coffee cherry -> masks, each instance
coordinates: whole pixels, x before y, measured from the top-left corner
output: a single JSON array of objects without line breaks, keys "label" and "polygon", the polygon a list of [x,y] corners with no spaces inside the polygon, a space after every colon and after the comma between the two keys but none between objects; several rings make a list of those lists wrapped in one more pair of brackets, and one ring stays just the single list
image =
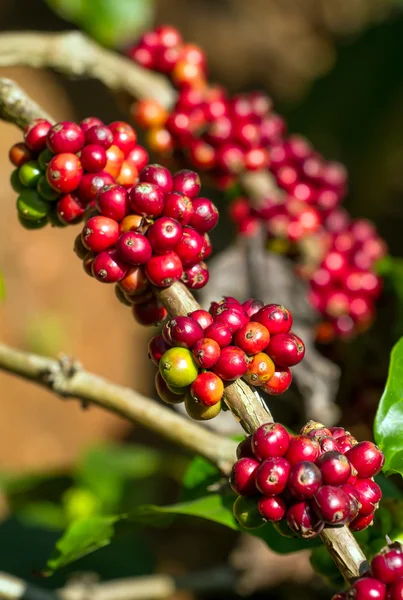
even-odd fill
[{"label": "coffee cherry", "polygon": [[249,322],[242,326],[235,334],[234,340],[237,345],[249,355],[255,355],[264,350],[267,346],[270,340],[270,335],[265,326],[257,322]]},{"label": "coffee cherry", "polygon": [[137,144],[127,155],[125,159],[131,162],[136,166],[138,173],[148,164],[149,160],[148,153],[144,147]]},{"label": "coffee cherry", "polygon": [[170,171],[165,167],[161,165],[157,164],[150,164],[145,166],[140,173],[140,182],[143,182],[153,184],[157,186],[161,189],[164,194],[166,194],[172,191],[173,180]]},{"label": "coffee cherry", "polygon": [[289,435],[285,427],[278,423],[269,423],[260,426],[254,433],[252,437],[252,446],[254,454],[259,460],[263,460],[267,458],[274,457],[284,456],[286,453],[290,444]]},{"label": "coffee cherry", "polygon": [[403,598],[403,577],[400,578],[400,579],[396,581],[388,587],[388,591],[387,600],[402,600]]},{"label": "coffee cherry", "polygon": [[20,194],[17,199],[17,209],[20,216],[26,221],[36,222],[42,219],[48,215],[50,208],[50,204],[41,198],[35,190],[27,189],[25,188]]},{"label": "coffee cherry", "polygon": [[374,514],[375,513],[372,513],[368,515],[363,515],[359,514],[349,523],[349,527],[351,531],[356,532],[362,531],[364,530],[369,526],[373,524]]},{"label": "coffee cherry", "polygon": [[320,518],[312,509],[309,503],[305,501],[301,501],[294,504],[288,508],[286,515],[287,524],[291,531],[306,539],[312,539],[318,536],[323,529],[325,524]]},{"label": "coffee cherry", "polygon": [[284,306],[275,304],[270,304],[265,306],[255,313],[252,320],[260,323],[265,326],[271,335],[282,334],[288,333],[292,326],[293,321],[291,313]]},{"label": "coffee cherry", "polygon": [[197,366],[190,351],[187,348],[170,348],[161,358],[159,366],[160,372],[167,384],[179,387],[183,387],[191,384],[196,378],[198,374]]},{"label": "coffee cherry", "polygon": [[37,185],[42,175],[42,172],[37,161],[28,161],[23,164],[19,169],[19,179],[23,186],[30,188],[36,188]]},{"label": "coffee cherry", "polygon": [[156,366],[159,366],[159,363],[162,356],[170,347],[164,339],[162,335],[157,335],[152,338],[149,342],[148,347],[148,356]]},{"label": "coffee cherry", "polygon": [[203,243],[202,251],[201,252],[201,256],[203,260],[206,260],[211,256],[213,249],[212,243],[210,238],[208,234],[204,233],[202,237]]},{"label": "coffee cherry", "polygon": [[52,189],[47,181],[46,176],[42,175],[39,180],[37,186],[37,190],[41,197],[50,202],[52,202],[60,198],[60,193],[56,192],[53,188]]},{"label": "coffee cherry", "polygon": [[355,581],[352,585],[351,589],[349,593],[355,600],[386,600],[386,586],[380,581],[374,578],[370,577],[362,577]]},{"label": "coffee cherry", "polygon": [[203,330],[208,329],[206,328],[213,324],[214,320],[211,314],[205,310],[199,309],[192,312],[187,316],[189,316],[199,324]]},{"label": "coffee cherry", "polygon": [[184,227],[181,238],[178,244],[176,245],[175,250],[182,262],[186,266],[191,266],[199,262],[201,253],[203,246],[203,240],[199,233],[189,227]]},{"label": "coffee cherry", "polygon": [[283,457],[272,457],[263,460],[256,472],[256,485],[259,491],[266,496],[274,496],[282,493],[286,488],[290,470],[290,465]]},{"label": "coffee cherry", "polygon": [[88,129],[85,133],[85,143],[88,145],[93,144],[102,146],[105,150],[109,149],[113,142],[113,135],[111,131],[107,126],[103,125],[97,125]]},{"label": "coffee cherry", "polygon": [[52,188],[61,193],[68,193],[74,191],[80,182],[83,172],[83,171],[80,161],[76,155],[71,153],[62,153],[53,157],[49,163],[46,173],[48,181]]},{"label": "coffee cherry", "polygon": [[401,544],[397,542],[389,545],[381,550],[377,555],[375,555],[371,562],[371,571],[374,578],[387,585],[393,583],[403,577],[403,552]]},{"label": "coffee cherry", "polygon": [[371,479],[358,479],[353,485],[358,495],[361,506],[360,511],[360,515],[367,515],[372,513],[378,508],[378,504],[382,497],[382,493],[381,489],[378,484]]},{"label": "coffee cherry", "polygon": [[155,127],[161,127],[166,121],[168,116],[167,112],[159,102],[153,99],[143,99],[134,103],[131,108],[133,118],[140,127],[147,129]]},{"label": "coffee cherry", "polygon": [[247,373],[244,376],[244,380],[251,385],[256,386],[261,386],[270,381],[274,374],[275,370],[275,366],[273,362],[267,354],[261,352],[252,357],[253,358],[249,361]]},{"label": "coffee cherry", "polygon": [[127,156],[130,151],[136,146],[136,141],[137,137],[135,132],[133,128],[127,123],[119,121],[115,121],[110,124],[109,128],[113,136],[113,140],[112,144],[116,146],[123,152],[124,156]]},{"label": "coffee cherry", "polygon": [[116,247],[117,252],[120,258],[127,263],[134,265],[146,264],[150,259],[152,255],[152,249],[146,237],[140,233],[133,232],[129,231],[121,234],[117,240]]},{"label": "coffee cherry", "polygon": [[74,154],[80,151],[84,145],[85,137],[84,133],[80,126],[72,122],[66,121],[55,124],[49,131],[48,130],[46,143],[50,151],[56,154],[66,153],[70,153]]},{"label": "coffee cherry", "polygon": [[101,171],[97,173],[86,173],[82,176],[77,189],[77,192],[82,202],[89,203],[95,201],[97,195],[104,186],[115,184],[114,178],[108,173],[104,171]]},{"label": "coffee cherry", "polygon": [[85,247],[94,252],[101,252],[115,245],[119,236],[119,227],[116,221],[107,217],[101,216],[94,216],[89,219],[85,225],[82,234],[82,240]]},{"label": "coffee cherry", "polygon": [[318,467],[313,463],[309,461],[303,461],[292,465],[290,472],[287,487],[293,496],[301,500],[305,499],[312,498],[321,486],[322,484],[322,474]]},{"label": "coffee cherry", "polygon": [[322,474],[324,484],[334,486],[345,484],[349,479],[351,475],[351,466],[347,458],[342,454],[336,451],[324,452],[317,460],[316,464],[319,468]]},{"label": "coffee cherry", "polygon": [[188,415],[193,419],[202,421],[209,420],[217,416],[221,410],[221,401],[215,404],[210,406],[205,406],[193,399],[190,393],[187,393],[185,397],[185,408]]},{"label": "coffee cherry", "polygon": [[166,318],[167,312],[163,305],[154,297],[144,303],[133,305],[132,310],[133,315],[136,321],[140,324],[146,326],[157,325]]},{"label": "coffee cherry", "polygon": [[83,216],[85,211],[85,207],[79,199],[76,194],[66,194],[61,196],[57,203],[56,208],[57,216],[63,223],[67,224],[71,224],[75,223],[80,222]]},{"label": "coffee cherry", "polygon": [[19,194],[25,189],[26,189],[24,185],[21,182],[19,178],[19,169],[17,168],[15,169],[14,169],[10,177],[10,183],[12,187],[13,190],[18,194]]},{"label": "coffee cherry", "polygon": [[208,283],[209,279],[209,272],[206,264],[202,261],[190,267],[184,267],[181,279],[188,289],[200,289]]},{"label": "coffee cherry", "polygon": [[[221,349],[220,357],[212,369],[215,374],[225,381],[233,381],[245,375],[248,367],[247,358],[244,352],[239,348],[235,346],[227,346]],[[205,333],[206,337],[210,328],[208,328]]]},{"label": "coffee cherry", "polygon": [[227,306],[224,304],[217,309],[217,314],[215,318],[215,322],[220,323],[220,322],[226,324],[230,329],[233,335],[237,331],[244,325],[248,322],[248,318],[245,314],[242,309],[236,306],[232,305]]},{"label": "coffee cherry", "polygon": [[171,218],[179,222],[183,227],[190,223],[194,210],[192,203],[189,197],[181,193],[175,191],[165,195],[164,202],[163,215]]},{"label": "coffee cherry", "polygon": [[191,349],[196,343],[203,338],[203,331],[199,324],[190,317],[178,316],[171,320],[167,325],[170,328],[169,337],[172,341],[173,345]]},{"label": "coffee cherry", "polygon": [[36,153],[41,152],[45,148],[46,144],[46,137],[49,131],[52,126],[47,120],[43,119],[35,119],[32,123],[25,128],[24,135],[24,140],[29,149]]},{"label": "coffee cherry", "polygon": [[152,284],[158,287],[168,287],[181,278],[183,268],[181,260],[175,252],[170,252],[163,255],[155,255],[149,260],[146,266],[146,273],[148,278]]},{"label": "coffee cherry", "polygon": [[201,184],[200,179],[198,174],[192,171],[188,170],[181,170],[176,173],[173,177],[173,191],[178,192],[191,199],[196,198],[199,193],[201,188]]},{"label": "coffee cherry", "polygon": [[275,371],[273,375],[269,381],[262,385],[261,389],[266,393],[273,395],[279,395],[285,392],[290,386],[292,382],[292,375],[290,370],[286,367],[282,367],[275,365]]},{"label": "coffee cherry", "polygon": [[162,213],[164,206],[164,196],[162,190],[156,185],[148,183],[138,183],[129,191],[129,201],[132,208],[135,212],[144,216],[157,217]]},{"label": "coffee cherry", "polygon": [[150,288],[149,280],[146,275],[144,267],[138,266],[129,267],[125,276],[118,284],[120,288],[126,295],[131,296],[140,296],[147,292]]},{"label": "coffee cherry", "polygon": [[199,367],[204,369],[208,369],[212,367],[218,360],[221,352],[219,345],[214,340],[207,338],[202,338],[193,345],[192,350],[193,355],[195,360]]},{"label": "coffee cherry", "polygon": [[148,224],[146,218],[140,215],[130,214],[125,217],[120,223],[119,228],[121,233],[130,231],[144,233],[147,231]]},{"label": "coffee cherry", "polygon": [[94,144],[89,144],[84,146],[80,154],[80,159],[82,166],[85,171],[93,172],[97,172],[101,171],[105,168],[107,161],[107,157],[105,149],[102,146]]},{"label": "coffee cherry", "polygon": [[376,445],[368,441],[363,441],[356,445],[345,453],[346,456],[350,462],[355,468],[360,479],[364,479],[373,477],[381,471],[385,461],[384,455]]},{"label": "coffee cherry", "polygon": [[232,334],[230,328],[226,325],[222,323],[218,323],[214,322],[205,329],[205,337],[216,341],[218,345],[222,348],[229,346],[231,342],[232,338]]},{"label": "coffee cherry", "polygon": [[272,336],[266,351],[276,364],[287,367],[293,366],[299,363],[303,359],[305,352],[305,348],[301,339],[291,332],[288,333],[280,333]]},{"label": "coffee cherry", "polygon": [[122,186],[113,184],[114,185],[106,185],[97,193],[95,203],[98,210],[101,214],[117,221],[121,221],[127,214],[129,212],[128,197],[126,189]]},{"label": "coffee cherry", "polygon": [[99,126],[103,126],[104,124],[99,118],[91,116],[84,119],[80,122],[80,126],[82,130],[83,130],[85,134],[91,127]]},{"label": "coffee cherry", "polygon": [[147,236],[153,250],[156,254],[164,254],[175,249],[182,237],[182,228],[180,224],[172,218],[166,217],[161,217],[147,230]]},{"label": "coffee cherry", "polygon": [[179,404],[184,402],[185,398],[184,394],[180,395],[176,394],[169,389],[166,383],[159,372],[157,372],[155,378],[155,386],[157,393],[161,400],[168,404],[172,405]]},{"label": "coffee cherry", "polygon": [[92,275],[99,281],[106,283],[115,283],[123,279],[127,273],[128,265],[121,260],[117,254],[116,250],[107,250],[99,253],[94,259],[92,266]]},{"label": "coffee cherry", "polygon": [[317,492],[313,500],[313,508],[324,522],[330,525],[341,525],[346,523],[349,521],[350,513],[350,502],[349,497],[341,488],[324,484]]},{"label": "coffee cherry", "polygon": [[283,499],[279,496],[267,497],[264,496],[259,499],[258,504],[258,510],[260,514],[263,519],[272,522],[277,522],[281,521],[284,517],[286,513],[287,508],[286,504]]},{"label": "coffee cherry", "polygon": [[344,454],[349,450],[356,444],[357,444],[357,440],[352,436],[350,435],[346,435],[338,438],[337,439],[337,443],[341,452]]},{"label": "coffee cherry", "polygon": [[117,283],[114,288],[115,294],[116,297],[119,302],[125,306],[131,307],[133,305],[132,304],[128,296],[125,295],[119,287]]},{"label": "coffee cherry", "polygon": [[259,467],[259,462],[251,458],[240,458],[233,466],[229,481],[234,492],[240,496],[252,496],[258,494],[255,482],[255,476],[256,472]]},{"label": "coffee cherry", "polygon": [[289,446],[285,457],[291,465],[305,461],[315,462],[319,454],[319,445],[317,441],[305,435],[300,435],[293,438],[289,441]]},{"label": "coffee cherry", "polygon": [[350,516],[349,518],[351,521],[356,518],[360,511],[361,505],[359,498],[359,494],[353,485],[349,484],[342,484],[341,489],[348,495],[350,502]]},{"label": "coffee cherry", "polygon": [[190,387],[190,393],[196,401],[205,406],[212,406],[221,401],[224,391],[224,385],[221,379],[213,373],[209,372],[204,372],[199,374]]},{"label": "coffee cherry", "polygon": [[12,164],[17,167],[21,167],[25,163],[34,159],[34,156],[32,152],[25,143],[17,143],[12,146],[9,151],[9,159]]},{"label": "coffee cherry", "polygon": [[124,154],[120,148],[116,145],[112,145],[106,150],[107,162],[104,169],[107,172],[116,180],[119,174],[125,158]]},{"label": "coffee cherry", "polygon": [[252,320],[252,316],[256,314],[258,312],[263,308],[264,304],[262,301],[251,298],[251,299],[246,300],[242,305],[243,308],[248,317]]},{"label": "coffee cherry", "polygon": [[238,496],[233,505],[233,512],[236,519],[241,526],[246,529],[256,529],[262,527],[264,523],[257,507],[256,499],[248,497]]},{"label": "coffee cherry", "polygon": [[193,227],[200,233],[205,233],[214,229],[217,224],[219,216],[216,206],[207,198],[196,198],[193,203],[194,212],[191,219],[190,224]]},{"label": "coffee cherry", "polygon": [[252,448],[252,436],[248,436],[242,441],[238,444],[236,452],[237,459],[244,458],[244,457],[251,458],[255,458]]}]

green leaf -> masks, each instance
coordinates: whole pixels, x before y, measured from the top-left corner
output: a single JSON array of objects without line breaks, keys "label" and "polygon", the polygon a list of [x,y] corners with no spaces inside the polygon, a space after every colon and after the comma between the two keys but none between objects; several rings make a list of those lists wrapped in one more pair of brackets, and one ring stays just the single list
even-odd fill
[{"label": "green leaf", "polygon": [[125,516],[112,516],[94,517],[87,519],[81,519],[72,523],[57,542],[53,553],[47,564],[47,568],[43,574],[47,576],[51,575],[54,571],[63,567],[76,560],[109,544],[114,533],[114,524]]},{"label": "green leaf", "polygon": [[78,26],[101,44],[112,47],[121,46],[136,40],[140,33],[151,26],[154,14],[154,2],[150,0],[46,0],[51,9],[64,19]]},{"label": "green leaf", "polygon": [[387,256],[376,263],[376,271],[384,280],[387,286],[388,284],[397,298],[397,319],[394,328],[396,328],[397,335],[401,335],[403,332],[403,259],[390,256]]},{"label": "green leaf", "polygon": [[374,425],[374,433],[376,442],[385,454],[385,464],[384,471],[388,473],[398,473],[403,474],[403,442],[402,429],[401,425],[403,421],[403,338],[401,338],[394,347],[392,351],[388,377],[385,389],[379,404]]}]

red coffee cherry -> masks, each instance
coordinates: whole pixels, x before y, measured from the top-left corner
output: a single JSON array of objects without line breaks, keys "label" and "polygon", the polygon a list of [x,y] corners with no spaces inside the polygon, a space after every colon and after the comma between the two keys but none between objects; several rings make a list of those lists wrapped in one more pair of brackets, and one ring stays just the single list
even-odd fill
[{"label": "red coffee cherry", "polygon": [[[227,346],[221,349],[220,357],[213,367],[213,372],[225,381],[233,381],[245,375],[248,367],[247,358],[244,352],[239,348],[235,346]],[[206,336],[210,328],[208,328],[205,333]]]},{"label": "red coffee cherry", "polygon": [[358,493],[354,486],[348,483],[349,484],[342,484],[341,489],[349,496],[350,504],[350,519],[352,520],[356,518],[360,511],[361,506]]},{"label": "red coffee cherry", "polygon": [[388,592],[387,599],[390,600],[402,600],[403,596],[403,578],[401,578],[389,586],[388,587]]},{"label": "red coffee cherry", "polygon": [[263,308],[264,304],[262,301],[251,298],[251,299],[246,300],[242,305],[243,308],[248,317],[253,321],[252,317]]},{"label": "red coffee cherry", "polygon": [[139,324],[146,326],[157,325],[166,318],[167,312],[163,305],[159,301],[159,300],[154,297],[143,304],[137,304],[132,307],[132,312],[135,319]]},{"label": "red coffee cherry", "polygon": [[356,444],[357,444],[357,441],[353,436],[349,435],[345,435],[338,438],[337,439],[337,443],[341,452],[344,454],[349,450]]},{"label": "red coffee cherry", "polygon": [[100,119],[96,117],[91,116],[84,119],[80,122],[80,126],[82,130],[83,130],[85,134],[91,127],[99,126],[103,126],[104,124]]},{"label": "red coffee cherry", "polygon": [[200,309],[197,310],[192,312],[187,316],[189,316],[193,319],[198,322],[198,323],[202,328],[204,330],[212,324],[213,324],[214,320],[211,314],[208,312],[204,310]]},{"label": "red coffee cherry", "polygon": [[212,254],[213,248],[211,240],[208,234],[204,233],[202,237],[203,243],[203,245],[201,253],[201,257],[203,260],[207,260],[210,256]]},{"label": "red coffee cherry", "polygon": [[148,153],[144,147],[139,145],[137,145],[127,154],[126,159],[134,164],[139,172],[147,165],[149,161],[149,157]]},{"label": "red coffee cherry", "polygon": [[170,193],[165,195],[164,202],[163,215],[171,218],[179,222],[183,227],[190,223],[194,210],[192,203],[189,197],[176,191]]},{"label": "red coffee cherry", "polygon": [[48,133],[52,126],[47,120],[43,119],[35,119],[32,123],[25,128],[24,133],[24,140],[29,149],[36,153],[40,153],[46,146],[46,137]]},{"label": "red coffee cherry", "polygon": [[288,482],[287,486],[292,495],[298,499],[302,500],[312,498],[321,486],[322,484],[322,474],[318,467],[313,463],[309,461],[303,461],[293,465],[290,470]]},{"label": "red coffee cherry", "polygon": [[381,550],[371,561],[371,571],[374,578],[387,585],[396,582],[398,579],[403,578],[403,552],[401,544],[397,542],[389,545]]},{"label": "red coffee cherry", "polygon": [[293,366],[299,363],[303,359],[305,352],[305,347],[302,341],[298,336],[291,332],[287,333],[281,333],[272,336],[266,351],[276,364],[287,367]]},{"label": "red coffee cherry", "polygon": [[378,507],[378,505],[382,497],[382,491],[378,484],[371,479],[359,479],[352,484],[358,495],[358,498],[361,505],[360,510],[360,515],[367,515],[373,513]]},{"label": "red coffee cherry", "polygon": [[162,190],[156,185],[148,183],[138,183],[129,191],[129,201],[133,210],[140,215],[152,217],[157,217],[162,213],[164,206],[164,196]]},{"label": "red coffee cherry", "polygon": [[354,597],[354,600],[386,600],[386,586],[380,581],[374,578],[370,577],[362,577],[355,581],[352,585],[350,592],[352,597]]},{"label": "red coffee cherry", "polygon": [[105,150],[109,149],[113,142],[113,135],[111,131],[107,126],[103,125],[100,125],[89,128],[85,133],[85,144],[94,144],[102,146]]},{"label": "red coffee cherry", "polygon": [[345,455],[357,471],[358,477],[364,479],[373,477],[381,471],[385,461],[384,455],[376,445],[368,441],[364,441],[357,444],[347,451]]},{"label": "red coffee cherry", "polygon": [[178,255],[185,266],[191,266],[199,262],[201,258],[200,257],[203,246],[203,240],[200,234],[195,230],[188,227],[183,227],[182,236],[179,242],[175,247],[175,251]]},{"label": "red coffee cherry", "polygon": [[58,217],[63,223],[67,224],[71,224],[80,222],[85,211],[85,206],[80,200],[76,194],[69,193],[61,196],[56,205],[56,212]]},{"label": "red coffee cherry", "polygon": [[183,273],[181,279],[188,289],[200,289],[208,283],[209,279],[209,272],[206,264],[202,261],[198,263],[189,267],[184,268]]},{"label": "red coffee cherry", "polygon": [[192,348],[192,352],[196,363],[200,367],[204,369],[208,369],[212,367],[218,360],[220,356],[221,349],[217,342],[211,339],[207,338],[202,338],[196,342]]},{"label": "red coffee cherry", "polygon": [[180,279],[183,268],[182,263],[178,255],[174,252],[170,252],[163,255],[156,255],[151,257],[146,266],[146,273],[148,278],[152,284],[158,287],[168,287]]},{"label": "red coffee cherry", "polygon": [[161,217],[147,230],[147,236],[153,250],[156,254],[164,254],[175,249],[182,237],[182,228],[180,224],[172,218],[166,217]]},{"label": "red coffee cherry", "polygon": [[287,523],[291,531],[306,539],[312,539],[318,536],[324,528],[325,524],[320,518],[312,509],[310,505],[307,501],[299,501],[288,508],[286,516]]},{"label": "red coffee cherry", "polygon": [[257,322],[252,321],[242,326],[235,334],[234,340],[237,345],[249,355],[253,355],[263,351],[267,346],[270,340],[270,334],[265,326]]},{"label": "red coffee cherry", "polygon": [[313,508],[324,522],[330,525],[341,525],[347,523],[350,517],[350,501],[349,497],[341,488],[324,484],[317,492],[313,500]]},{"label": "red coffee cherry", "polygon": [[274,496],[282,493],[286,488],[290,470],[290,465],[283,457],[272,457],[263,460],[256,472],[256,485],[259,491],[266,496]]},{"label": "red coffee cherry", "polygon": [[328,485],[337,486],[347,483],[350,478],[352,472],[350,463],[344,455],[336,451],[324,452],[317,460],[316,464],[319,468],[322,474],[324,484]]},{"label": "red coffee cherry", "polygon": [[251,385],[260,387],[270,381],[274,374],[275,370],[275,366],[273,362],[267,354],[260,352],[252,357],[248,364],[248,370],[244,376],[244,380]]},{"label": "red coffee cherry", "polygon": [[315,440],[305,435],[299,435],[290,440],[287,452],[285,456],[291,465],[304,461],[308,461],[315,462],[319,455],[319,443]]},{"label": "red coffee cherry", "polygon": [[200,233],[205,233],[214,229],[218,222],[219,214],[216,207],[209,199],[200,197],[193,200],[193,204],[194,212],[191,219],[190,224],[193,227]]},{"label": "red coffee cherry", "polygon": [[140,266],[135,266],[129,268],[125,277],[118,284],[120,288],[126,295],[131,296],[141,296],[145,293],[150,290],[150,284],[148,279],[145,273],[144,267]]},{"label": "red coffee cherry", "polygon": [[284,517],[286,513],[287,508],[286,504],[283,499],[279,496],[267,497],[264,496],[259,499],[258,504],[258,508],[259,512],[263,519],[272,522],[277,522],[281,521]]},{"label": "red coffee cherry", "polygon": [[229,346],[232,340],[232,334],[230,328],[226,325],[222,323],[218,323],[214,322],[205,329],[204,334],[206,338],[212,339],[222,348]]},{"label": "red coffee cherry", "polygon": [[134,232],[125,232],[120,235],[116,245],[117,252],[120,258],[127,263],[134,265],[146,264],[150,259],[152,255],[152,249],[146,237],[140,233]]},{"label": "red coffee cherry", "polygon": [[115,183],[114,178],[110,174],[105,171],[101,171],[96,173],[86,173],[82,176],[77,189],[77,193],[79,196],[81,201],[87,203],[87,204],[95,200],[97,195],[103,188],[105,186],[111,185]]},{"label": "red coffee cherry", "polygon": [[266,327],[271,335],[289,332],[292,326],[293,321],[291,313],[284,306],[275,304],[270,304],[265,306],[255,313],[252,320],[260,323]]},{"label": "red coffee cherry", "polygon": [[56,154],[66,153],[70,153],[74,154],[80,151],[84,145],[85,137],[83,130],[80,126],[72,122],[65,121],[53,125],[47,134],[47,138],[46,142],[50,151]]},{"label": "red coffee cherry", "polygon": [[101,216],[94,216],[89,219],[85,225],[82,234],[82,241],[85,247],[94,252],[101,252],[115,245],[119,236],[119,227],[116,221],[107,217]]},{"label": "red coffee cherry", "polygon": [[74,191],[79,184],[83,173],[83,170],[80,161],[76,155],[71,153],[63,153],[55,156],[49,162],[46,173],[48,183],[49,183],[52,188],[61,193],[68,193]]},{"label": "red coffee cherry", "polygon": [[286,453],[290,444],[289,435],[285,427],[278,423],[269,423],[261,426],[256,430],[252,436],[252,446],[254,454],[260,461],[270,457],[275,457],[284,456]]},{"label": "red coffee cherry", "polygon": [[221,379],[213,373],[207,371],[199,374],[190,386],[190,393],[192,398],[204,406],[213,406],[220,402],[222,398],[224,390],[224,385]]},{"label": "red coffee cherry", "polygon": [[161,189],[164,194],[166,194],[172,191],[173,180],[170,171],[165,167],[161,165],[157,164],[149,164],[141,170],[139,177],[140,177],[140,182],[148,183],[156,185]]},{"label": "red coffee cherry", "polygon": [[105,185],[97,194],[95,204],[99,212],[103,215],[117,221],[121,221],[126,216],[129,211],[128,196],[126,189],[119,185],[114,184],[112,185]]},{"label": "red coffee cherry", "polygon": [[116,250],[107,250],[99,253],[94,259],[92,263],[92,275],[99,281],[106,283],[115,283],[123,279],[127,273],[128,265],[121,260],[117,254]]},{"label": "red coffee cherry", "polygon": [[167,344],[162,335],[157,335],[152,338],[149,342],[148,347],[148,356],[154,364],[158,367],[160,360],[162,356],[171,346]]},{"label": "red coffee cherry", "polygon": [[112,132],[113,138],[112,144],[118,147],[123,153],[126,157],[131,150],[136,146],[136,141],[137,137],[135,132],[133,128],[127,123],[119,121],[114,121],[109,126],[110,131]]},{"label": "red coffee cherry", "polygon": [[199,341],[203,339],[203,331],[199,324],[190,317],[178,316],[168,322],[167,329],[169,328],[168,338],[172,340],[172,345],[191,349]]},{"label": "red coffee cherry", "polygon": [[290,386],[292,382],[292,375],[290,370],[286,367],[282,367],[275,365],[275,371],[273,375],[269,381],[262,385],[262,390],[266,393],[273,395],[279,395],[285,392]]},{"label": "red coffee cherry", "polygon": [[107,161],[107,157],[105,149],[101,146],[96,144],[88,144],[82,148],[80,156],[81,163],[84,170],[93,173],[95,173],[103,170],[106,165]]},{"label": "red coffee cherry", "polygon": [[234,305],[229,305],[228,307],[224,304],[217,309],[217,314],[215,318],[215,322],[218,323],[222,322],[228,326],[233,334],[241,328],[245,324],[248,322],[248,318],[245,314],[242,309]]},{"label": "red coffee cherry", "polygon": [[256,472],[259,467],[259,462],[252,458],[245,457],[238,460],[233,466],[230,478],[230,484],[235,493],[241,496],[253,496],[257,494],[255,479]]},{"label": "red coffee cherry", "polygon": [[368,515],[363,515],[359,514],[349,523],[349,527],[351,531],[356,532],[362,531],[364,530],[369,526],[373,524],[374,514],[375,513],[372,513]]},{"label": "red coffee cherry", "polygon": [[251,458],[255,458],[252,448],[252,436],[248,436],[242,441],[238,444],[236,452],[236,455],[238,459],[245,457]]}]

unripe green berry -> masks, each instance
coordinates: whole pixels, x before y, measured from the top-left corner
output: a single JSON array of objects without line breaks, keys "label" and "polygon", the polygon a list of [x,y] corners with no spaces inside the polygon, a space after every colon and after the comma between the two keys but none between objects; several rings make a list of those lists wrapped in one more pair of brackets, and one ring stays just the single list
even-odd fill
[{"label": "unripe green berry", "polygon": [[196,379],[198,372],[198,368],[195,362],[191,351],[185,348],[175,347],[166,351],[161,358],[159,366],[160,372],[167,384],[177,387],[184,387],[189,385]]},{"label": "unripe green berry", "polygon": [[265,524],[258,510],[256,498],[248,497],[238,496],[233,505],[233,512],[236,519],[241,526],[246,529],[256,529],[265,525]]},{"label": "unripe green berry", "polygon": [[47,180],[45,175],[42,175],[38,182],[37,186],[37,190],[41,197],[47,201],[50,202],[58,200],[60,197],[60,193],[54,190],[49,184]]},{"label": "unripe green berry", "polygon": [[155,379],[155,385],[158,395],[165,403],[170,404],[178,404],[183,402],[185,398],[183,394],[182,395],[178,395],[170,390],[159,372],[157,372]]},{"label": "unripe green berry", "polygon": [[187,391],[189,386],[180,387],[174,386],[167,384],[168,389],[173,393],[177,395],[182,395],[186,394]]},{"label": "unripe green berry", "polygon": [[17,210],[24,219],[35,221],[48,215],[50,208],[50,204],[40,197],[36,190],[24,189],[20,194],[17,200]]},{"label": "unripe green berry", "polygon": [[18,214],[18,219],[21,226],[28,230],[33,230],[42,228],[48,224],[48,218],[46,217],[36,220],[30,220],[26,219],[20,214]]},{"label": "unripe green berry", "polygon": [[38,159],[37,158],[40,168],[44,171],[46,171],[48,165],[51,159],[53,158],[54,154],[47,148],[46,148],[39,154]]},{"label": "unripe green berry", "polygon": [[192,419],[202,421],[209,420],[217,416],[221,410],[221,401],[211,406],[205,406],[199,403],[191,396],[190,391],[187,391],[185,398],[185,407],[187,413]]},{"label": "unripe green berry", "polygon": [[22,165],[19,169],[19,177],[22,184],[26,187],[31,188],[35,188],[37,185],[39,180],[43,173],[42,172],[37,161],[28,161]]},{"label": "unripe green berry", "polygon": [[15,169],[14,169],[10,177],[10,182],[12,187],[15,192],[20,193],[25,189],[25,187],[21,182],[19,176],[19,169],[17,168]]}]

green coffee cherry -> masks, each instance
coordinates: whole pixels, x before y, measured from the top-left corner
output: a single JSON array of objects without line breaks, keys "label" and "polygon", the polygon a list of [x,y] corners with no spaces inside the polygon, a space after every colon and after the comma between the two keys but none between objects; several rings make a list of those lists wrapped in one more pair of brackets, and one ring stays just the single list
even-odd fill
[{"label": "green coffee cherry", "polygon": [[205,406],[195,401],[195,399],[191,395],[189,390],[185,396],[185,408],[187,413],[192,419],[202,421],[209,420],[217,416],[221,410],[221,401],[214,405],[210,406]]},{"label": "green coffee cherry", "polygon": [[185,387],[191,384],[196,379],[198,372],[198,368],[195,362],[191,351],[185,348],[175,347],[166,351],[161,358],[159,365],[161,375],[168,385],[179,387]]},{"label": "green coffee cherry", "polygon": [[292,531],[289,527],[286,520],[284,519],[279,522],[273,523],[273,527],[276,529],[278,533],[284,537],[291,538],[297,538],[299,537],[297,533]]},{"label": "green coffee cherry", "polygon": [[188,390],[188,386],[180,387],[178,387],[167,384],[168,389],[173,393],[177,395],[185,395]]},{"label": "green coffee cherry", "polygon": [[39,180],[43,173],[42,172],[37,161],[28,161],[22,165],[19,169],[19,174],[20,182],[26,187],[31,188],[35,188],[37,185]]},{"label": "green coffee cherry", "polygon": [[41,197],[47,201],[50,202],[58,200],[60,197],[60,193],[54,190],[49,184],[47,180],[45,175],[42,175],[38,182],[37,186],[37,190]]},{"label": "green coffee cherry", "polygon": [[37,160],[42,171],[46,171],[48,165],[51,159],[53,158],[54,154],[47,148],[45,148],[39,155]]},{"label": "green coffee cherry", "polygon": [[14,169],[12,173],[11,172],[10,181],[11,185],[14,191],[18,193],[22,192],[25,188],[25,187],[21,182],[19,176],[19,168],[15,168],[17,169]]},{"label": "green coffee cherry", "polygon": [[19,222],[25,229],[30,230],[40,229],[47,225],[48,223],[48,218],[46,217],[36,220],[30,220],[26,219],[20,214],[18,214],[18,218]]},{"label": "green coffee cherry", "polygon": [[62,228],[67,227],[67,224],[62,222],[59,218],[58,214],[57,213],[57,208],[55,203],[49,204],[50,207],[49,212],[47,216],[48,220],[52,227]]},{"label": "green coffee cherry", "polygon": [[20,194],[17,200],[17,209],[20,215],[26,220],[36,221],[45,217],[48,215],[50,208],[50,204],[40,197],[38,193],[34,190],[24,189]]},{"label": "green coffee cherry", "polygon": [[251,498],[239,496],[235,501],[233,507],[233,512],[236,519],[241,526],[246,529],[256,529],[265,525],[265,523],[262,519],[257,507],[257,502],[256,498]]}]

